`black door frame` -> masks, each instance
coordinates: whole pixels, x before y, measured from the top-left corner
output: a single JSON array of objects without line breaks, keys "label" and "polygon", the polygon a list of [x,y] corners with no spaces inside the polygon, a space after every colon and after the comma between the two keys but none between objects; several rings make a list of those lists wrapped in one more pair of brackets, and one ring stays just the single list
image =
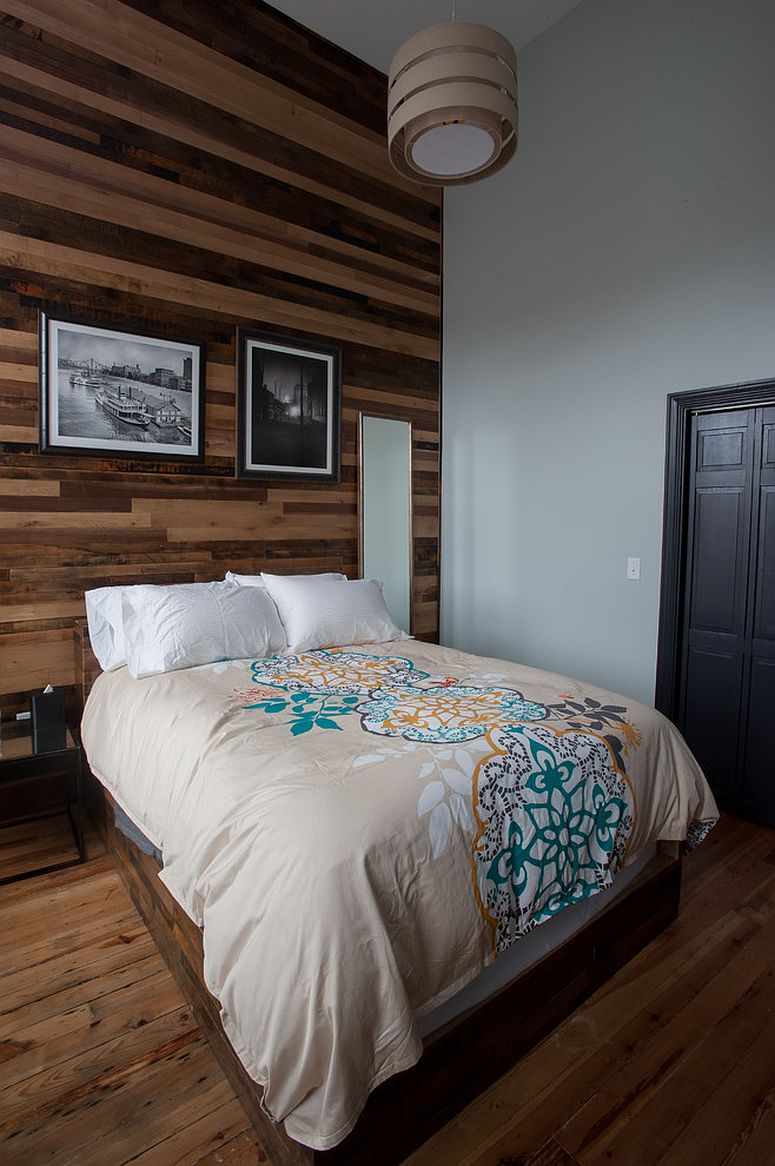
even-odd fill
[{"label": "black door frame", "polygon": [[682,619],[682,600],[688,514],[688,485],[689,443],[692,416],[696,413],[775,405],[775,380],[771,379],[671,394],[667,397],[667,416],[662,559],[655,701],[656,707],[673,721],[677,719],[679,700],[679,673]]}]

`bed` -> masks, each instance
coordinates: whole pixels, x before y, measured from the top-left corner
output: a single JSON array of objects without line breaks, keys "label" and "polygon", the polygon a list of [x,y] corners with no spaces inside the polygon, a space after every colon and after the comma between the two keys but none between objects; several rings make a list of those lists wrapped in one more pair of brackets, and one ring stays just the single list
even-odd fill
[{"label": "bed", "polygon": [[[654,710],[564,677],[409,640],[223,661],[133,680],[125,667],[97,676],[83,714],[83,740],[91,769],[107,795],[164,857],[146,854],[106,817],[108,845],[158,945],[193,1004],[219,1059],[277,1163],[396,1163],[485,1087],[676,916],[680,886],[679,847],[697,845],[717,816],[711,793],[678,732]],[[83,626],[80,652],[85,691],[96,673]]]}]

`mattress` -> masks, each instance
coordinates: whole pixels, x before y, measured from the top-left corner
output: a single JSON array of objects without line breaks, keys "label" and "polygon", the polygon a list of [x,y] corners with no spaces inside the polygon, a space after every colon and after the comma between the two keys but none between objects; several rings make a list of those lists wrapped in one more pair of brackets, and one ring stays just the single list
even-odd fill
[{"label": "mattress", "polygon": [[716,819],[716,808],[706,782],[678,732],[654,710],[570,678],[412,641],[217,664],[133,681],[124,668],[98,678],[84,712],[83,739],[91,769],[163,855],[162,881],[203,931],[205,981],[220,1005],[223,1027],[249,1074],[263,1086],[266,1112],[303,1144],[326,1150],[347,1136],[373,1087],[420,1058],[423,1033],[443,1015],[438,1011],[514,947],[608,891],[618,870],[632,866],[658,839],[695,843]]}]

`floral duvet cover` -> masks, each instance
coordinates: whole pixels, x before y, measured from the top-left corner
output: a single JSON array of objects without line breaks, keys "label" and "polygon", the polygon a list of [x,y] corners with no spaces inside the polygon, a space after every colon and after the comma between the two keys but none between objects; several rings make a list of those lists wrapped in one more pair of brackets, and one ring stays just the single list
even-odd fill
[{"label": "floral duvet cover", "polygon": [[414,1022],[450,997],[527,932],[566,907],[610,885],[616,870],[654,840],[699,841],[717,819],[716,807],[704,777],[677,730],[653,709],[569,678],[418,642],[406,641],[204,666],[134,681],[124,668],[98,678],[84,715],[84,741],[93,771],[163,853],[162,880],[204,932],[205,982],[221,1004],[223,1026],[250,1075],[264,1087],[264,1107],[293,1137],[320,1150],[334,1146],[348,1134],[373,1087],[416,1061],[423,1050]]}]

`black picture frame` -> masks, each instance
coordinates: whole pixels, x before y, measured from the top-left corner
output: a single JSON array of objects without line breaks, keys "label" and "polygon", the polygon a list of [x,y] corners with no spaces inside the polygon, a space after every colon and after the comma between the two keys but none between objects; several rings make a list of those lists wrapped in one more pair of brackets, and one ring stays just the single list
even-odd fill
[{"label": "black picture frame", "polygon": [[168,461],[199,462],[204,457],[204,404],[205,346],[198,342],[97,325],[86,319],[40,312],[39,321],[40,453]]},{"label": "black picture frame", "polygon": [[238,357],[236,474],[240,478],[336,483],[340,480],[341,406],[341,349],[323,342],[281,338],[251,329],[239,328],[237,334]]}]

